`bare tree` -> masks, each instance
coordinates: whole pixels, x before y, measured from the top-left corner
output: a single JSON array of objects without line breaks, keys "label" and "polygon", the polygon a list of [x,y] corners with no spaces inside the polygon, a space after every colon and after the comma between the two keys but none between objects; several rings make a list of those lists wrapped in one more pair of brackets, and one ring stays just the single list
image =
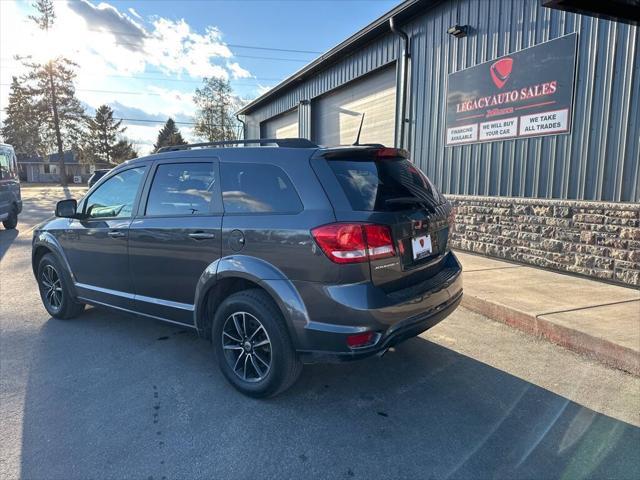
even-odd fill
[{"label": "bare tree", "polygon": [[194,101],[197,107],[196,122],[194,129],[195,134],[209,141],[235,140],[238,132],[237,121],[234,116],[234,111],[237,107],[237,100],[234,96],[229,81],[219,78],[204,78],[202,87],[195,90]]}]

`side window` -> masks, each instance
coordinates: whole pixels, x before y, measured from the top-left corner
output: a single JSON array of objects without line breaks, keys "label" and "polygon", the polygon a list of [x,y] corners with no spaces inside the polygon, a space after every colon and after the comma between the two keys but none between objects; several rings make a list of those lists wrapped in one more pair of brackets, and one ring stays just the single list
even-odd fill
[{"label": "side window", "polygon": [[110,178],[97,189],[88,199],[86,204],[85,211],[90,218],[126,218],[132,216],[134,202],[146,169],[146,167],[139,167],[126,170]]},{"label": "side window", "polygon": [[297,213],[303,210],[302,204],[298,195],[289,178],[283,170],[275,165],[247,163],[220,163],[223,201],[225,213]]},{"label": "side window", "polygon": [[5,180],[11,178],[11,166],[10,164],[11,158],[8,153],[4,152],[0,152],[0,180]]},{"label": "side window", "polygon": [[210,213],[210,207],[216,181],[213,162],[201,163],[191,163],[159,164],[156,170],[149,194],[145,215],[194,215]]}]

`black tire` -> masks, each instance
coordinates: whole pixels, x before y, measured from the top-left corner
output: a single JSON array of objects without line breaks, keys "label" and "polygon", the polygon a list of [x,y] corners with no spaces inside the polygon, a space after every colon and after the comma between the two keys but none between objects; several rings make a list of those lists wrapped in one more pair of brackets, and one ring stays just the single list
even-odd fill
[{"label": "black tire", "polygon": [[15,229],[18,223],[18,215],[16,207],[14,206],[9,213],[9,216],[2,222],[5,229]]},{"label": "black tire", "polygon": [[[302,364],[296,353],[286,327],[282,314],[267,293],[259,289],[251,289],[232,294],[222,302],[215,314],[212,326],[212,339],[214,350],[220,369],[230,383],[243,394],[256,398],[264,398],[274,396],[286,390],[296,381],[302,369]],[[248,324],[242,339],[242,324],[239,335],[233,318],[239,319],[244,318]],[[247,339],[254,342],[255,348],[242,347],[238,348],[234,345],[245,345]],[[237,370],[231,363],[242,363]],[[268,345],[258,346],[268,340]],[[242,355],[245,355],[243,364]]]},{"label": "black tire", "polygon": [[84,304],[76,302],[71,295],[68,283],[68,278],[58,260],[51,252],[43,256],[39,263],[38,268],[37,280],[42,301],[45,308],[52,317],[59,319],[69,319],[78,316],[85,308]]}]

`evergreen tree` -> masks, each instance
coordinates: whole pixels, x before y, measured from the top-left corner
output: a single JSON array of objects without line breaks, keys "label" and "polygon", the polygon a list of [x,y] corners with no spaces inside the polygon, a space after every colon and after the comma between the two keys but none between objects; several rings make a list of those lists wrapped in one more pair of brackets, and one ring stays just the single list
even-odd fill
[{"label": "evergreen tree", "polygon": [[127,128],[121,127],[122,120],[115,121],[113,117],[113,110],[107,105],[101,105],[96,111],[94,118],[89,118],[87,122],[88,126],[88,134],[87,138],[88,142],[89,156],[95,161],[110,163],[115,159],[114,148],[118,141],[118,136],[124,132]]},{"label": "evergreen tree", "polygon": [[[64,160],[65,143],[68,148],[78,149],[81,142],[85,116],[83,107],[75,96],[75,89],[74,84],[76,64],[65,58],[59,57],[43,65],[32,63],[25,63],[31,70],[26,79],[34,84],[30,89],[30,95],[37,100],[39,115],[43,122],[43,130],[42,135],[45,142],[53,144],[57,147],[61,184],[66,185],[67,181]],[[55,18],[55,13],[52,0],[38,0],[33,6],[39,14],[29,17],[43,30],[48,31],[53,25]]]},{"label": "evergreen tree", "polygon": [[42,140],[40,134],[40,118],[37,111],[37,107],[34,103],[28,89],[22,86],[16,77],[13,77],[11,82],[8,100],[8,104],[5,110],[6,116],[1,132],[4,141],[12,145],[17,155],[35,155],[47,153],[42,151]]},{"label": "evergreen tree", "polygon": [[167,146],[179,145],[183,145],[187,143],[183,138],[174,121],[172,118],[169,118],[165,124],[161,129],[158,134],[157,141],[154,145],[154,151],[158,151],[160,148]]},{"label": "evergreen tree", "polygon": [[38,15],[29,15],[28,18],[35,22],[40,29],[47,31],[50,29],[54,22],[56,17],[54,8],[52,0],[35,0],[37,1],[31,5],[38,11]]},{"label": "evergreen tree", "polygon": [[130,159],[137,158],[138,156],[138,152],[134,147],[128,140],[124,139],[120,139],[112,148],[112,161],[118,164]]},{"label": "evergreen tree", "polygon": [[196,119],[194,130],[197,135],[209,141],[235,140],[237,135],[237,121],[234,115],[234,111],[238,105],[228,81],[220,78],[204,78],[202,88],[196,88],[194,99],[197,108]]}]

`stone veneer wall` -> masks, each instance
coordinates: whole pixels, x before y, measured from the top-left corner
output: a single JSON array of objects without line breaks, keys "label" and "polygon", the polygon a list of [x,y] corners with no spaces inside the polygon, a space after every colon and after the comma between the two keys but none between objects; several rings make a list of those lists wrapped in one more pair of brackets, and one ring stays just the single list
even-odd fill
[{"label": "stone veneer wall", "polygon": [[616,282],[632,286],[640,286],[640,204],[517,198],[447,195],[455,208],[455,227],[451,237],[452,247],[485,255]]}]

